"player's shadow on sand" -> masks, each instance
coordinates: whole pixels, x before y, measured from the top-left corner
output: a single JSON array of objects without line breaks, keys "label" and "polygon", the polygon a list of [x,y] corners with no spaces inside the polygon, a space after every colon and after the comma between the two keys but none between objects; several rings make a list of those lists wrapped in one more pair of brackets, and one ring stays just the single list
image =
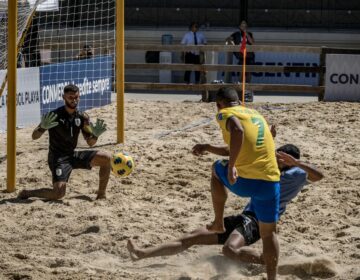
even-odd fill
[{"label": "player's shadow on sand", "polygon": [[78,195],[76,196],[69,197],[69,199],[75,199],[91,202],[95,200],[90,197],[86,195]]},{"label": "player's shadow on sand", "polygon": [[51,204],[63,204],[65,203],[61,200],[55,200],[37,199],[28,199],[12,198],[8,198],[10,199],[6,199],[0,200],[0,205],[10,203],[15,204],[29,204],[33,203],[37,201],[40,201],[45,202]]},{"label": "player's shadow on sand", "polygon": [[[30,204],[40,200],[47,203],[52,204],[65,204],[67,203],[62,200],[56,200],[42,199],[36,198],[38,199],[21,199],[16,197],[14,198],[8,198],[0,200],[0,205],[9,203],[16,204]],[[85,195],[79,195],[77,196],[70,197],[67,199],[76,199],[85,201],[92,202],[95,200],[90,197]],[[4,191],[4,192],[8,193],[5,191]]]},{"label": "player's shadow on sand", "polygon": [[13,203],[20,204],[30,204],[34,202],[36,200],[25,199],[27,200],[16,198],[8,198],[10,199],[6,199],[0,200],[0,205],[10,203],[15,204]]}]

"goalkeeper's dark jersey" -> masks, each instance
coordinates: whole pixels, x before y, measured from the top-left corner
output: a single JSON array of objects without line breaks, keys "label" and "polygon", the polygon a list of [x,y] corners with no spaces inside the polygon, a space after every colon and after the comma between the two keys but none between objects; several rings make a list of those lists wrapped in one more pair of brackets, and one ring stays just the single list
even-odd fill
[{"label": "goalkeeper's dark jersey", "polygon": [[90,122],[89,116],[85,113],[77,110],[71,115],[66,111],[65,106],[62,106],[53,111],[51,111],[57,115],[56,121],[58,125],[50,129],[49,130],[49,152],[55,156],[63,156],[72,155],[77,145],[80,132],[81,131],[85,139],[87,139],[92,136],[91,130],[89,126]]}]

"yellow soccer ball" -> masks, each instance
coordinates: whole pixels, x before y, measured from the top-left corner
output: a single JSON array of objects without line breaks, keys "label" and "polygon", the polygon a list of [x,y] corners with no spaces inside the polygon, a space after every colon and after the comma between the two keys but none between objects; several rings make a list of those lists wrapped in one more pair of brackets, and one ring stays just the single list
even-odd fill
[{"label": "yellow soccer ball", "polygon": [[114,175],[118,177],[123,177],[127,176],[133,171],[134,167],[134,162],[131,156],[125,153],[121,152],[115,152],[112,157],[111,162],[111,168]]}]

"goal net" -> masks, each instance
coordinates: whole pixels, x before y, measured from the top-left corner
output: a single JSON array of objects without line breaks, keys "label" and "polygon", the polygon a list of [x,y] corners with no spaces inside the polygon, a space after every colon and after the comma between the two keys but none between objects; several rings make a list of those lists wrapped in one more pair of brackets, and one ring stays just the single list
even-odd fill
[{"label": "goal net", "polygon": [[[17,111],[17,121],[16,126],[20,128],[33,126],[39,123],[42,115],[64,104],[62,97],[64,86],[71,83],[77,85],[80,90],[80,99],[79,110],[86,110],[111,103],[115,72],[115,48],[116,0],[0,0],[0,86],[5,85],[7,72],[8,64],[7,58],[8,26],[8,1],[17,1],[18,13],[18,27],[17,38],[18,48],[17,71],[17,91],[16,95]],[[14,139],[6,139],[7,121],[7,90],[6,85],[0,93],[0,186],[5,185],[6,175],[6,143]]]},{"label": "goal net", "polygon": [[[81,99],[79,106],[80,111],[109,104],[114,81],[115,35],[115,5],[116,0],[96,0],[92,1],[84,0],[18,0],[18,42],[19,48],[17,66],[17,104],[18,118],[17,125],[22,128],[30,123],[36,124],[42,115],[64,104],[62,97],[64,86],[71,83],[79,86]],[[6,82],[7,56],[7,7],[8,1],[0,0],[0,83]],[[0,101],[2,113],[0,130],[5,130],[6,106],[6,89]],[[30,116],[24,112],[30,112]],[[21,116],[26,116],[24,120]]]}]

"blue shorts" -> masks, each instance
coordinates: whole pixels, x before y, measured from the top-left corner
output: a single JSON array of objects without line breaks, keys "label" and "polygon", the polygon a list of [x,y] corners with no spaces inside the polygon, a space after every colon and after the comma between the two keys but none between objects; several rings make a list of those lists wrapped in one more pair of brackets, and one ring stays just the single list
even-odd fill
[{"label": "blue shorts", "polygon": [[239,196],[244,197],[249,197],[251,198],[255,213],[258,220],[264,223],[270,223],[277,222],[279,218],[280,185],[280,182],[274,182],[256,179],[249,179],[238,177],[236,181],[232,186],[227,179],[228,160],[219,160],[215,162],[214,167],[215,172],[221,183],[229,189],[233,193]]}]

